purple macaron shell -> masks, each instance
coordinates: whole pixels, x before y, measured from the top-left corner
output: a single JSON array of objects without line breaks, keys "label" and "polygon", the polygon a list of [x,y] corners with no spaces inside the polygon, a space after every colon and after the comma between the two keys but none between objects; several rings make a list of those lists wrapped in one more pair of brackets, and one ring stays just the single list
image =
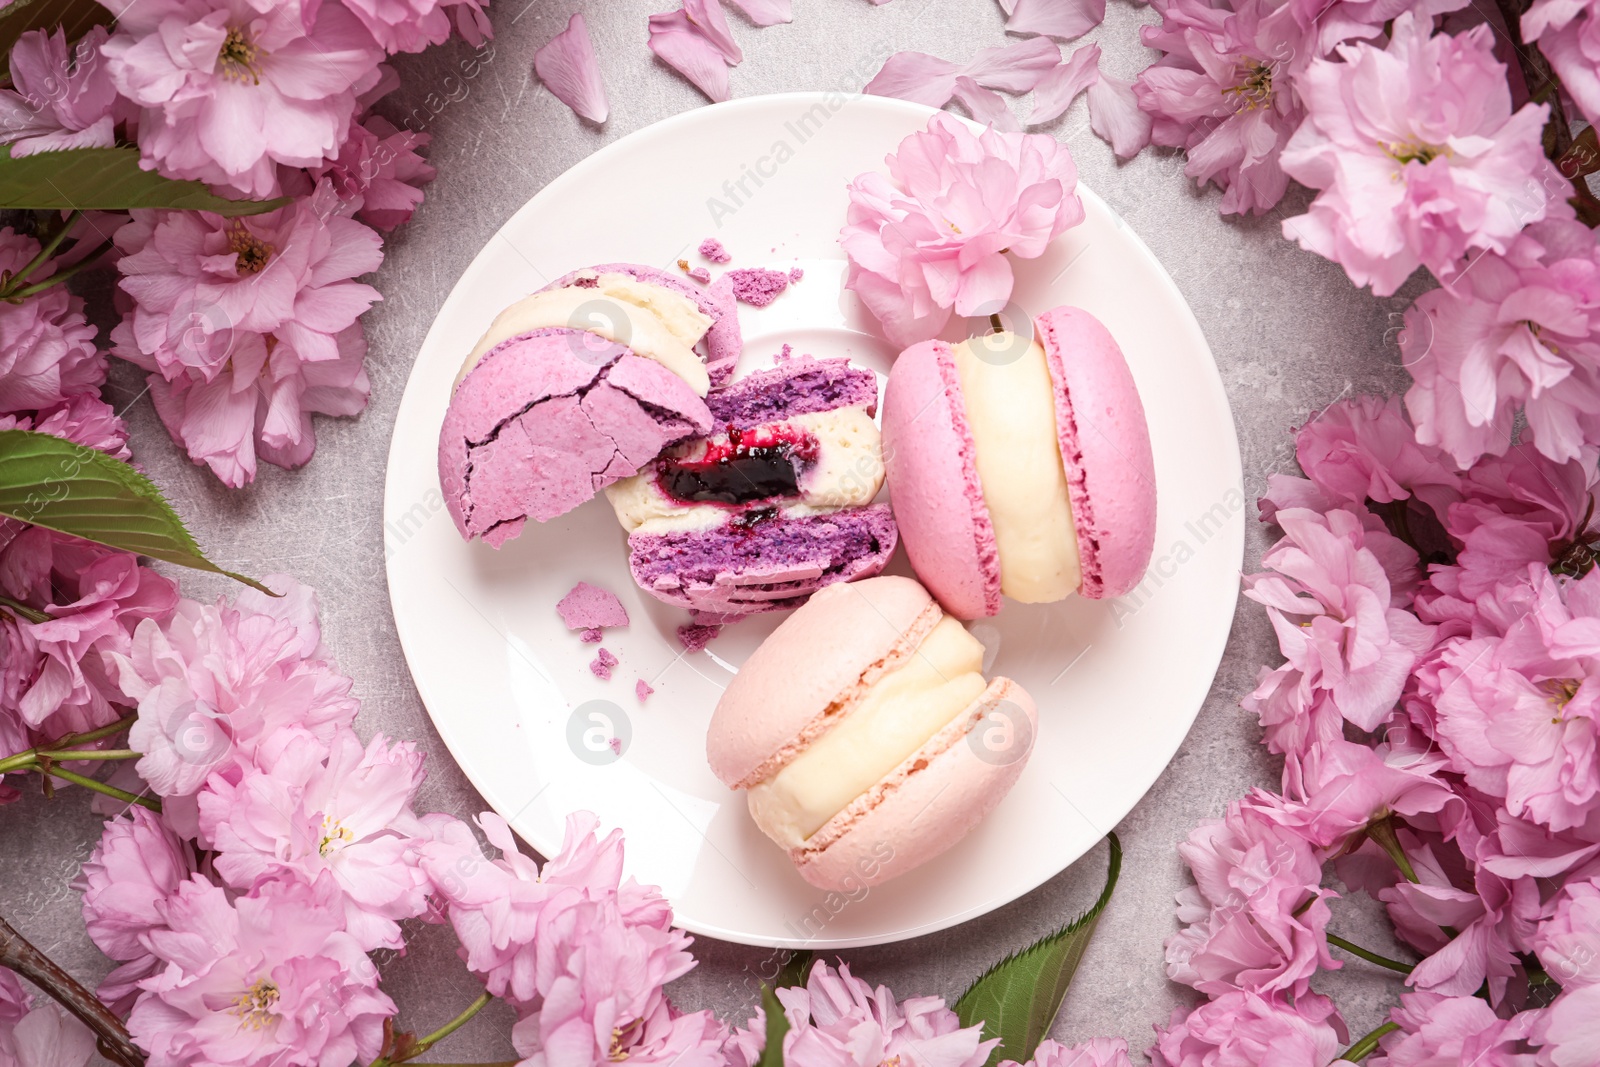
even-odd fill
[{"label": "purple macaron shell", "polygon": [[541,522],[565,513],[594,496],[604,486],[632,474],[673,443],[710,430],[710,412],[688,384],[657,362],[579,330],[548,327],[509,339],[487,352],[456,387],[439,434],[439,474],[445,502],[462,537],[480,536],[494,547],[520,532],[527,516]]},{"label": "purple macaron shell", "polygon": [[1078,541],[1082,572],[1081,594],[1094,600],[1127,594],[1142,580],[1153,551],[1157,503],[1153,456],[1145,412],[1133,377],[1119,346],[1102,323],[1082,308],[1060,307],[1037,317],[1036,326],[1056,388],[1056,422]]},{"label": "purple macaron shell", "polygon": [[727,381],[732,375],[742,349],[742,341],[735,298],[730,287],[704,287],[694,284],[682,277],[656,268],[637,264],[609,263],[581,269],[563,276],[545,288],[556,289],[583,285],[586,276],[612,273],[627,275],[641,282],[659,285],[687,297],[714,322],[703,338],[707,368],[713,388]]},{"label": "purple macaron shell", "polygon": [[724,616],[738,616],[795,607],[823,586],[877,575],[887,563],[898,541],[895,520],[887,504],[795,518],[776,517],[749,527],[727,525],[710,530],[631,535],[629,539],[631,569],[637,584],[666,603]]},{"label": "purple macaron shell", "polygon": [[949,344],[930,340],[907,349],[896,359],[884,391],[882,428],[884,461],[891,498],[910,562],[923,583],[949,614],[966,620],[996,614],[1001,606],[1000,570],[996,540],[976,468],[975,449]]},{"label": "purple macaron shell", "polygon": [[877,413],[878,383],[873,371],[853,366],[844,358],[818,360],[808,355],[785,360],[775,366],[754,372],[723,388],[712,392],[706,400],[716,426],[744,429],[804,414],[855,406],[864,407],[869,415]]}]

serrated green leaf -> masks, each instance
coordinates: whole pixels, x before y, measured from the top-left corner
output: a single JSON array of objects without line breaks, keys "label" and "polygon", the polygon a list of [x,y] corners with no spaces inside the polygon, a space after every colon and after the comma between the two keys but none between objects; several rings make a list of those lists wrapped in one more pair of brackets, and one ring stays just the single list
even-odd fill
[{"label": "serrated green leaf", "polygon": [[222,569],[207,558],[154,483],[124,461],[52,435],[24,430],[0,430],[0,515],[115,548],[191,568],[222,574],[270,595],[278,595],[253,579]]},{"label": "serrated green leaf", "polygon": [[766,1039],[762,1054],[755,1067],[784,1067],[783,1043],[790,1026],[788,1019],[771,986],[762,985],[762,1005],[765,1016]]},{"label": "serrated green leaf", "polygon": [[1063,928],[998,963],[973,983],[954,1005],[963,1026],[983,1024],[985,1038],[1000,1038],[987,1063],[991,1066],[1003,1060],[1028,1061],[1051,1028],[1100,917],[1111,898],[1120,874],[1122,852],[1119,839],[1113,832],[1107,838],[1110,848],[1106,883],[1094,906]]},{"label": "serrated green leaf", "polygon": [[62,28],[70,44],[95,25],[110,23],[112,16],[109,10],[93,0],[12,0],[0,13],[0,76],[9,76],[9,57],[12,48],[22,34],[31,30]]},{"label": "serrated green leaf", "polygon": [[59,210],[126,210],[136,208],[161,208],[211,211],[224,216],[252,215],[289,204],[288,197],[267,201],[233,200],[215,195],[201,182],[172,180],[139,167],[139,151],[131,147],[78,149],[40,153],[13,160],[8,146],[0,154],[0,208]]}]

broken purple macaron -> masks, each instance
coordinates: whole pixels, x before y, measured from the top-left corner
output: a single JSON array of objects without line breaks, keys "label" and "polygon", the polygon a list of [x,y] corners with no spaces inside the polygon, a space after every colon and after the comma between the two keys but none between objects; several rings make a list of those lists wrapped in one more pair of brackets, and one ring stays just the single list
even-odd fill
[{"label": "broken purple macaron", "polygon": [[717,430],[672,448],[637,474],[610,486],[606,493],[629,536],[630,568],[637,584],[660,600],[711,615],[730,617],[795,607],[823,585],[879,574],[894,550],[898,534],[888,505],[871,503],[882,485],[883,471],[875,414],[878,391],[876,376],[841,359],[794,357],[709,394],[707,401]]},{"label": "broken purple macaron", "polygon": [[714,383],[729,376],[741,344],[734,301],[647,266],[609,264],[574,272],[504,310],[467,355],[441,427],[438,474],[446,503],[461,535],[498,546],[521,531],[529,517],[541,523],[570,511],[613,482],[633,474],[671,444],[711,429],[711,417],[703,399]]}]

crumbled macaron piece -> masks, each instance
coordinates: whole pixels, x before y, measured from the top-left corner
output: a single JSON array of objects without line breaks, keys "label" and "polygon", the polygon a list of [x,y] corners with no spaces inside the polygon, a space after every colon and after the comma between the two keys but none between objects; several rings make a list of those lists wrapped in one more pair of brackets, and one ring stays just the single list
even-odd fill
[{"label": "crumbled macaron piece", "polygon": [[791,268],[788,273],[790,283],[798,283],[804,278],[804,272],[803,268],[797,266]]},{"label": "crumbled macaron piece", "polygon": [[569,630],[584,630],[582,639],[587,642],[600,641],[599,631],[605,627],[628,627],[630,618],[618,597],[604,589],[580,580],[557,605],[557,610]]},{"label": "crumbled macaron piece", "polygon": [[692,624],[678,627],[677,635],[685,650],[691,653],[702,651],[720,634],[721,625],[704,625]]},{"label": "crumbled macaron piece", "polygon": [[784,272],[760,268],[746,268],[730,271],[724,276],[731,281],[734,294],[739,301],[757,307],[764,307],[773,302],[788,286],[790,279]]},{"label": "crumbled macaron piece", "polygon": [[589,668],[594,675],[602,680],[611,680],[613,669],[619,662],[616,656],[602,646],[598,651],[596,658],[589,664]]},{"label": "crumbled macaron piece", "polygon": [[636,683],[635,690],[637,699],[642,703],[646,701],[652,694],[656,690],[643,679],[638,679]]},{"label": "crumbled macaron piece", "polygon": [[730,262],[732,258],[720,241],[714,238],[706,238],[698,247],[698,253],[707,260],[718,264]]},{"label": "crumbled macaron piece", "polygon": [[608,745],[615,754],[619,756],[622,754],[622,740],[618,737],[614,736],[608,741]]},{"label": "crumbled macaron piece", "polygon": [[680,258],[677,262],[679,269],[691,279],[701,284],[709,284],[711,280],[711,275],[708,269],[702,266],[690,266],[687,260]]},{"label": "crumbled macaron piece", "polygon": [[603,629],[600,627],[592,627],[583,629],[580,636],[580,640],[585,643],[598,643],[603,640]]}]

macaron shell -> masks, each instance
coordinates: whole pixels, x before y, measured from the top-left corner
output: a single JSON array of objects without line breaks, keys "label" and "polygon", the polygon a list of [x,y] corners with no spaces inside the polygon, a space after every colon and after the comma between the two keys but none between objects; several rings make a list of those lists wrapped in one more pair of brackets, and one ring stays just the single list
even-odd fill
[{"label": "macaron shell", "polygon": [[[1037,710],[1031,697],[1011,679],[997,677],[974,704],[897,768],[895,772],[836,816],[809,840],[821,845],[791,849],[791,858],[803,879],[825,890],[849,890],[882,883],[931,860],[960,841],[1002,801],[1025,767],[1037,728]],[[1027,721],[1027,734],[999,760],[970,735],[989,710],[1004,702]]]},{"label": "macaron shell", "polygon": [[975,451],[954,362],[947,343],[928,340],[905,350],[896,360],[887,380],[882,408],[882,438],[886,476],[902,543],[919,578],[950,614],[965,620],[996,614],[1001,607],[1000,568],[995,537],[976,468]]},{"label": "macaron shell", "polygon": [[1080,592],[1093,600],[1125,595],[1142,580],[1153,551],[1157,502],[1153,455],[1145,412],[1132,375],[1118,345],[1104,325],[1090,313],[1079,308],[1061,307],[1038,316],[1036,326],[1056,388],[1057,429],[1075,523],[1083,575]]},{"label": "macaron shell", "polygon": [[772,632],[742,665],[717,704],[707,735],[707,756],[712,772],[731,788],[744,788],[773,775],[824,730],[887,665],[891,669],[909,655],[939,620],[939,609],[925,589],[910,578],[883,576],[823,587]]}]

